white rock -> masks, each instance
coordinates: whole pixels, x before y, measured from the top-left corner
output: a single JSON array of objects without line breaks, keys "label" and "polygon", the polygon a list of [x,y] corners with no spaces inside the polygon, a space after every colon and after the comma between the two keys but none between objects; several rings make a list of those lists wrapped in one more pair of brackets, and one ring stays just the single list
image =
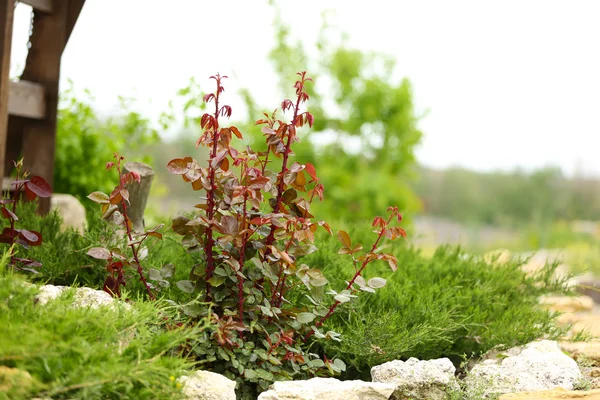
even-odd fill
[{"label": "white rock", "polygon": [[[101,306],[109,306],[114,305],[115,299],[111,295],[106,292],[102,290],[96,290],[86,287],[80,287],[75,290],[74,299],[73,305],[77,307],[84,307],[97,308]],[[124,305],[129,306],[128,304],[124,303]]]},{"label": "white rock", "polygon": [[44,285],[39,288],[39,292],[35,298],[35,302],[41,305],[47,304],[48,302],[57,298],[61,295],[66,288],[65,286]]},{"label": "white rock", "polygon": [[[86,287],[75,288],[73,307],[84,307],[97,308],[101,306],[114,306],[121,303],[123,307],[129,310],[132,308],[129,304],[122,302],[116,302],[115,299],[106,292],[102,290],[97,290]],[[35,298],[35,302],[42,305],[61,296],[70,287],[64,286],[44,285],[39,288],[39,293]]]},{"label": "white rock", "polygon": [[455,376],[455,368],[451,361],[447,358],[423,361],[411,357],[408,361],[394,360],[372,368],[371,373],[373,382],[381,382],[395,385],[394,397],[400,399],[408,398],[415,399],[430,399],[432,400],[445,399],[448,391],[456,391],[461,390]]},{"label": "white rock", "polygon": [[382,383],[366,382],[358,380],[350,381],[343,381],[333,378],[313,378],[308,380],[290,381],[286,381],[276,382],[270,386],[269,390],[264,392],[259,395],[258,400],[319,400],[323,399],[332,400],[388,400],[394,391],[395,387],[394,385]]},{"label": "white rock", "polygon": [[56,209],[63,220],[62,229],[70,228],[74,229],[82,234],[85,232],[87,222],[86,221],[86,212],[85,208],[77,198],[68,194],[54,193],[51,197],[51,209]]},{"label": "white rock", "polygon": [[509,349],[504,358],[502,352],[496,359],[487,359],[475,365],[465,380],[468,392],[481,393],[485,396],[492,394],[499,394],[528,391],[537,391],[558,388],[563,388],[567,390],[572,390],[576,382],[583,377],[576,362],[561,351],[560,347],[556,341],[543,340],[530,343],[519,349]]},{"label": "white rock", "polygon": [[235,392],[236,382],[229,379],[222,375],[207,371],[196,371],[189,376],[182,376],[177,380],[183,385],[182,389],[184,394],[188,400],[236,400],[236,396]]}]

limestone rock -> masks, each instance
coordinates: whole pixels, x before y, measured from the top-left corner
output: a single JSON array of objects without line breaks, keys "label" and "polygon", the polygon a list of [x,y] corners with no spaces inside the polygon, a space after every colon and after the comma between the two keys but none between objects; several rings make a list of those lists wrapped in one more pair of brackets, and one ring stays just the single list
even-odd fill
[{"label": "limestone rock", "polygon": [[[114,307],[119,305],[127,310],[131,310],[131,305],[116,300],[106,292],[101,290],[96,290],[86,287],[75,288],[72,306],[78,308],[83,307],[87,307],[95,309],[102,306]],[[34,301],[40,305],[44,305],[53,300],[61,296],[70,287],[64,286],[44,285],[39,288],[39,292],[36,296]],[[126,347],[129,345],[135,336],[136,332],[135,329],[122,332],[116,339],[116,350],[120,355]]]},{"label": "limestone rock", "polygon": [[236,396],[235,392],[236,382],[229,379],[222,375],[212,372],[199,370],[188,376],[181,376],[177,381],[182,384],[182,390],[187,400],[236,400]]},{"label": "limestone rock", "polygon": [[372,382],[366,382],[358,380],[350,381],[343,381],[333,378],[313,378],[308,380],[276,382],[270,386],[269,390],[264,392],[259,395],[258,400],[316,400],[320,399],[335,400],[388,400],[395,390],[395,385],[391,384]]},{"label": "limestone rock", "polygon": [[37,304],[44,305],[50,301],[60,297],[63,292],[67,287],[63,286],[46,285],[39,287],[39,294],[35,297],[35,301]]},{"label": "limestone rock", "polygon": [[524,346],[519,354],[485,360],[474,366],[465,380],[467,387],[467,392],[482,393],[484,397],[493,394],[500,394],[529,391],[539,391],[560,388],[572,390],[574,386],[582,377],[581,371],[575,361],[562,352],[556,341],[543,340],[530,343]]},{"label": "limestone rock", "polygon": [[595,366],[600,366],[600,340],[594,340],[587,342],[560,342],[559,345],[563,351],[570,355],[573,359],[578,360],[587,360],[592,362]]},{"label": "limestone rock", "polygon": [[581,276],[572,279],[572,285],[575,286],[575,290],[579,293],[591,297],[595,303],[600,303],[600,279],[591,273],[588,273]]},{"label": "limestone rock", "polygon": [[56,209],[63,220],[62,231],[68,228],[72,228],[74,229],[82,234],[85,232],[87,222],[86,221],[86,212],[85,208],[78,199],[71,195],[56,193],[51,195],[51,209]]},{"label": "limestone rock", "polygon": [[[101,306],[111,306],[115,304],[115,299],[106,292],[101,290],[97,290],[86,287],[75,288],[74,301],[73,305],[76,307],[84,307],[97,308]],[[35,299],[36,303],[42,305],[61,296],[65,290],[69,289],[71,287],[63,286],[45,285],[40,287],[39,292]],[[130,309],[130,305],[123,303],[124,308]]]},{"label": "limestone rock", "polygon": [[506,249],[497,249],[499,250],[494,250],[487,253],[483,256],[486,263],[496,265],[501,265],[505,264],[511,260],[512,256],[510,251]]},{"label": "limestone rock", "polygon": [[406,361],[394,360],[372,368],[371,373],[373,382],[379,382],[391,384],[395,386],[394,398],[399,400],[404,399],[421,399],[440,400],[445,399],[447,391],[454,391],[461,390],[455,377],[455,367],[449,359],[445,358],[433,360],[422,361],[415,358],[411,358]]},{"label": "limestone rock", "polygon": [[569,312],[592,311],[594,304],[594,300],[588,296],[545,296],[540,299],[540,303],[552,311],[563,312]]},{"label": "limestone rock", "polygon": [[526,392],[507,394],[501,396],[498,400],[535,400],[537,399],[542,400],[546,399],[551,400],[567,400],[571,399],[592,400],[600,400],[600,390],[584,391],[569,391],[561,388],[551,390],[532,392]]},{"label": "limestone rock", "polygon": [[[35,381],[30,374],[26,371],[15,368],[12,368],[0,365],[0,394],[9,394],[18,398],[28,392],[30,388],[36,384]],[[0,398],[4,398],[1,395]]]},{"label": "limestone rock", "polygon": [[600,337],[600,315],[596,315],[592,314],[583,315],[572,313],[561,314],[557,319],[558,324],[571,324],[571,333],[573,334],[581,332],[585,332],[592,336],[596,337]]}]

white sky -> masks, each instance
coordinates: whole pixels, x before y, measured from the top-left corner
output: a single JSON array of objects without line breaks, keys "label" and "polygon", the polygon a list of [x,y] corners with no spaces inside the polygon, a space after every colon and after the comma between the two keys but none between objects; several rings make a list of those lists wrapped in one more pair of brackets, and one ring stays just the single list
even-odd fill
[{"label": "white sky", "polygon": [[[470,0],[367,1],[315,0],[291,1],[279,0],[284,20],[291,24],[294,36],[302,39],[310,52],[320,27],[322,10],[335,9],[335,17],[331,21],[349,34],[351,44],[363,50],[377,50],[397,57],[398,76],[406,76],[412,81],[418,110],[429,112],[419,125],[426,135],[417,153],[420,163],[435,167],[458,165],[481,170],[531,168],[554,164],[571,174],[577,168],[586,173],[600,174],[600,0]],[[140,109],[150,116],[157,115],[193,75],[207,89],[209,76],[218,71],[231,77],[227,84],[234,113],[241,113],[240,101],[230,94],[242,86],[249,87],[262,105],[272,110],[279,102],[275,78],[266,56],[273,43],[273,11],[264,0],[170,0],[87,0],[63,57],[62,78],[73,80],[77,89],[89,88],[96,98],[98,110],[103,113],[115,110],[118,95],[133,96],[141,100]],[[22,67],[25,58],[29,18],[28,6],[18,5],[13,44],[13,75]]]}]

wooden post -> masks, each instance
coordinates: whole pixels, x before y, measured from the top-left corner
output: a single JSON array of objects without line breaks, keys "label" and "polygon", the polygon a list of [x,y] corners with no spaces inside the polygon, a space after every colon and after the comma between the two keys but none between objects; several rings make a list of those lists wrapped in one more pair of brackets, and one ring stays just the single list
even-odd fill
[{"label": "wooden post", "polygon": [[[34,10],[33,28],[30,40],[31,46],[28,54],[22,79],[43,85],[46,91],[46,118],[39,121],[28,121],[24,128],[23,137],[23,154],[25,168],[33,175],[42,176],[53,188],[53,169],[54,163],[57,115],[61,56],[66,45],[69,30],[68,25],[70,4],[72,0],[54,0],[52,4],[52,14],[47,14]],[[40,200],[40,213],[47,213],[50,209],[50,198]]]},{"label": "wooden post", "polygon": [[134,231],[139,232],[143,232],[145,228],[145,224],[143,218],[145,209],[150,192],[151,184],[155,173],[149,165],[138,162],[128,162],[124,165],[123,172],[125,174],[134,171],[140,175],[141,179],[141,183],[134,182],[125,186],[129,192],[130,204],[128,208],[128,215],[132,222]]},{"label": "wooden post", "polygon": [[4,177],[5,156],[7,139],[8,123],[8,106],[9,84],[10,56],[11,52],[12,36],[15,3],[14,0],[0,0],[0,93],[0,180]]}]

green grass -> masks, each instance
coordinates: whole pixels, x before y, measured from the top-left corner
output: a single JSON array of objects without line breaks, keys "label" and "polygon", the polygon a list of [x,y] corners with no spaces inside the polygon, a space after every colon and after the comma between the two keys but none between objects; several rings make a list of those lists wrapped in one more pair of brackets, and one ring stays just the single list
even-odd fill
[{"label": "green grass", "polygon": [[[397,256],[399,263],[398,271],[392,274],[385,263],[376,264],[366,273],[366,278],[380,276],[388,279],[387,285],[375,294],[364,293],[356,300],[355,309],[343,308],[325,327],[343,334],[342,342],[327,342],[324,347],[329,356],[340,356],[349,366],[346,377],[368,379],[371,367],[394,359],[414,357],[421,359],[448,357],[458,366],[462,359],[484,353],[496,345],[513,346],[524,344],[541,337],[556,338],[562,336],[562,331],[554,327],[554,315],[538,306],[538,297],[543,294],[562,291],[560,283],[551,278],[556,265],[548,265],[536,277],[526,277],[520,268],[520,262],[513,262],[503,266],[490,267],[479,257],[468,255],[458,248],[441,247],[430,257],[425,257],[417,250],[401,244],[389,249]],[[337,256],[337,251],[340,246],[335,237],[322,237],[320,250],[303,259],[306,264],[323,267],[325,275],[331,279],[334,290],[342,288],[355,271],[349,258]],[[355,242],[368,246],[375,236],[366,229],[361,231],[355,228],[351,234]]]},{"label": "green grass", "polygon": [[[557,338],[564,332],[553,325],[555,316],[538,306],[538,296],[561,291],[561,282],[553,281],[552,274],[557,265],[548,265],[538,276],[528,277],[522,272],[518,261],[495,267],[488,266],[480,256],[468,255],[459,248],[441,247],[428,256],[400,241],[387,248],[399,259],[399,270],[393,274],[383,262],[373,264],[366,274],[367,279],[378,275],[389,280],[387,285],[375,294],[364,293],[354,303],[354,309],[344,305],[324,328],[342,333],[342,342],[318,342],[310,351],[325,352],[329,358],[338,357],[346,362],[348,369],[342,378],[360,378],[369,380],[370,367],[393,359],[449,357],[458,367],[465,358],[475,357],[498,345],[509,347],[524,344],[541,337]],[[0,358],[0,363],[29,371],[42,385],[45,393],[95,381],[81,372],[89,357],[90,336],[107,338],[133,324],[152,325],[157,312],[150,303],[137,303],[146,319],[139,320],[132,317],[127,321],[107,314],[108,324],[95,312],[69,311],[58,324],[52,321],[65,313],[65,304],[59,303],[48,308],[48,318],[44,317],[39,307],[30,307],[32,293],[23,292],[23,312],[0,317],[14,320],[7,343],[32,340],[15,333],[30,329],[33,336],[43,338],[37,346],[47,343],[60,343],[60,350],[70,355],[51,353],[59,359],[78,360],[67,370],[81,371],[72,375],[63,367],[46,371],[44,361],[30,355],[27,362]],[[101,288],[106,273],[103,262],[92,259],[85,254],[88,248],[108,242],[114,236],[109,225],[90,217],[90,228],[84,237],[71,231],[59,232],[60,220],[54,215],[41,219],[25,206],[19,213],[23,226],[41,230],[44,236],[44,245],[26,251],[27,256],[43,263],[39,274],[28,276],[35,281],[66,285],[84,285],[95,288]],[[184,293],[174,285],[177,280],[186,279],[192,266],[199,261],[199,253],[188,254],[180,244],[180,236],[170,233],[167,228],[163,240],[149,243],[150,254],[143,262],[146,271],[150,268],[160,269],[164,264],[171,263],[177,268],[170,287],[162,289],[160,296],[181,303],[190,300],[192,295]],[[102,370],[109,371],[113,362],[119,364],[116,375],[95,375],[96,381],[119,377],[123,392],[144,398],[145,383],[154,379],[128,375],[126,371],[136,371],[140,364],[133,352],[141,352],[143,359],[152,359],[158,350],[154,335],[147,334],[132,351],[126,351],[122,357],[110,353],[112,359],[102,359],[108,355],[99,348],[108,343],[100,341],[94,349],[99,358],[91,360],[92,365],[103,365]],[[330,289],[341,290],[354,271],[350,257],[336,254],[340,246],[335,236],[319,233],[316,243],[319,250],[299,261],[321,269],[330,280]],[[354,242],[369,248],[374,237],[369,223],[340,226],[348,230]],[[130,270],[127,288],[130,298],[137,299],[146,295],[134,272]],[[171,383],[159,364],[159,373],[145,370],[136,373],[157,376],[156,382],[166,391]],[[36,330],[53,328],[63,332],[51,337]],[[169,359],[176,367],[174,373],[185,366],[185,360]],[[86,391],[109,390],[102,385],[81,389]],[[42,350],[28,344],[22,347],[37,349],[34,354],[43,354]],[[305,302],[300,298],[288,298],[292,303]],[[107,397],[117,396],[116,392],[108,391]],[[66,397],[73,398],[73,393],[64,392]],[[19,347],[11,344],[12,351]]]},{"label": "green grass", "polygon": [[[193,365],[179,355],[178,346],[199,333],[199,328],[165,330],[162,317],[178,318],[176,310],[163,301],[153,304],[131,301],[132,311],[127,310],[122,307],[103,307],[98,309],[72,308],[72,291],[43,306],[33,303],[37,289],[24,286],[21,278],[10,273],[0,276],[0,336],[2,343],[0,350],[0,399],[29,399],[35,397],[50,397],[54,399],[180,399],[180,393],[174,380]],[[23,378],[20,384],[11,386],[8,367],[30,373],[31,379]],[[118,340],[133,333],[135,337],[120,355]]]}]

